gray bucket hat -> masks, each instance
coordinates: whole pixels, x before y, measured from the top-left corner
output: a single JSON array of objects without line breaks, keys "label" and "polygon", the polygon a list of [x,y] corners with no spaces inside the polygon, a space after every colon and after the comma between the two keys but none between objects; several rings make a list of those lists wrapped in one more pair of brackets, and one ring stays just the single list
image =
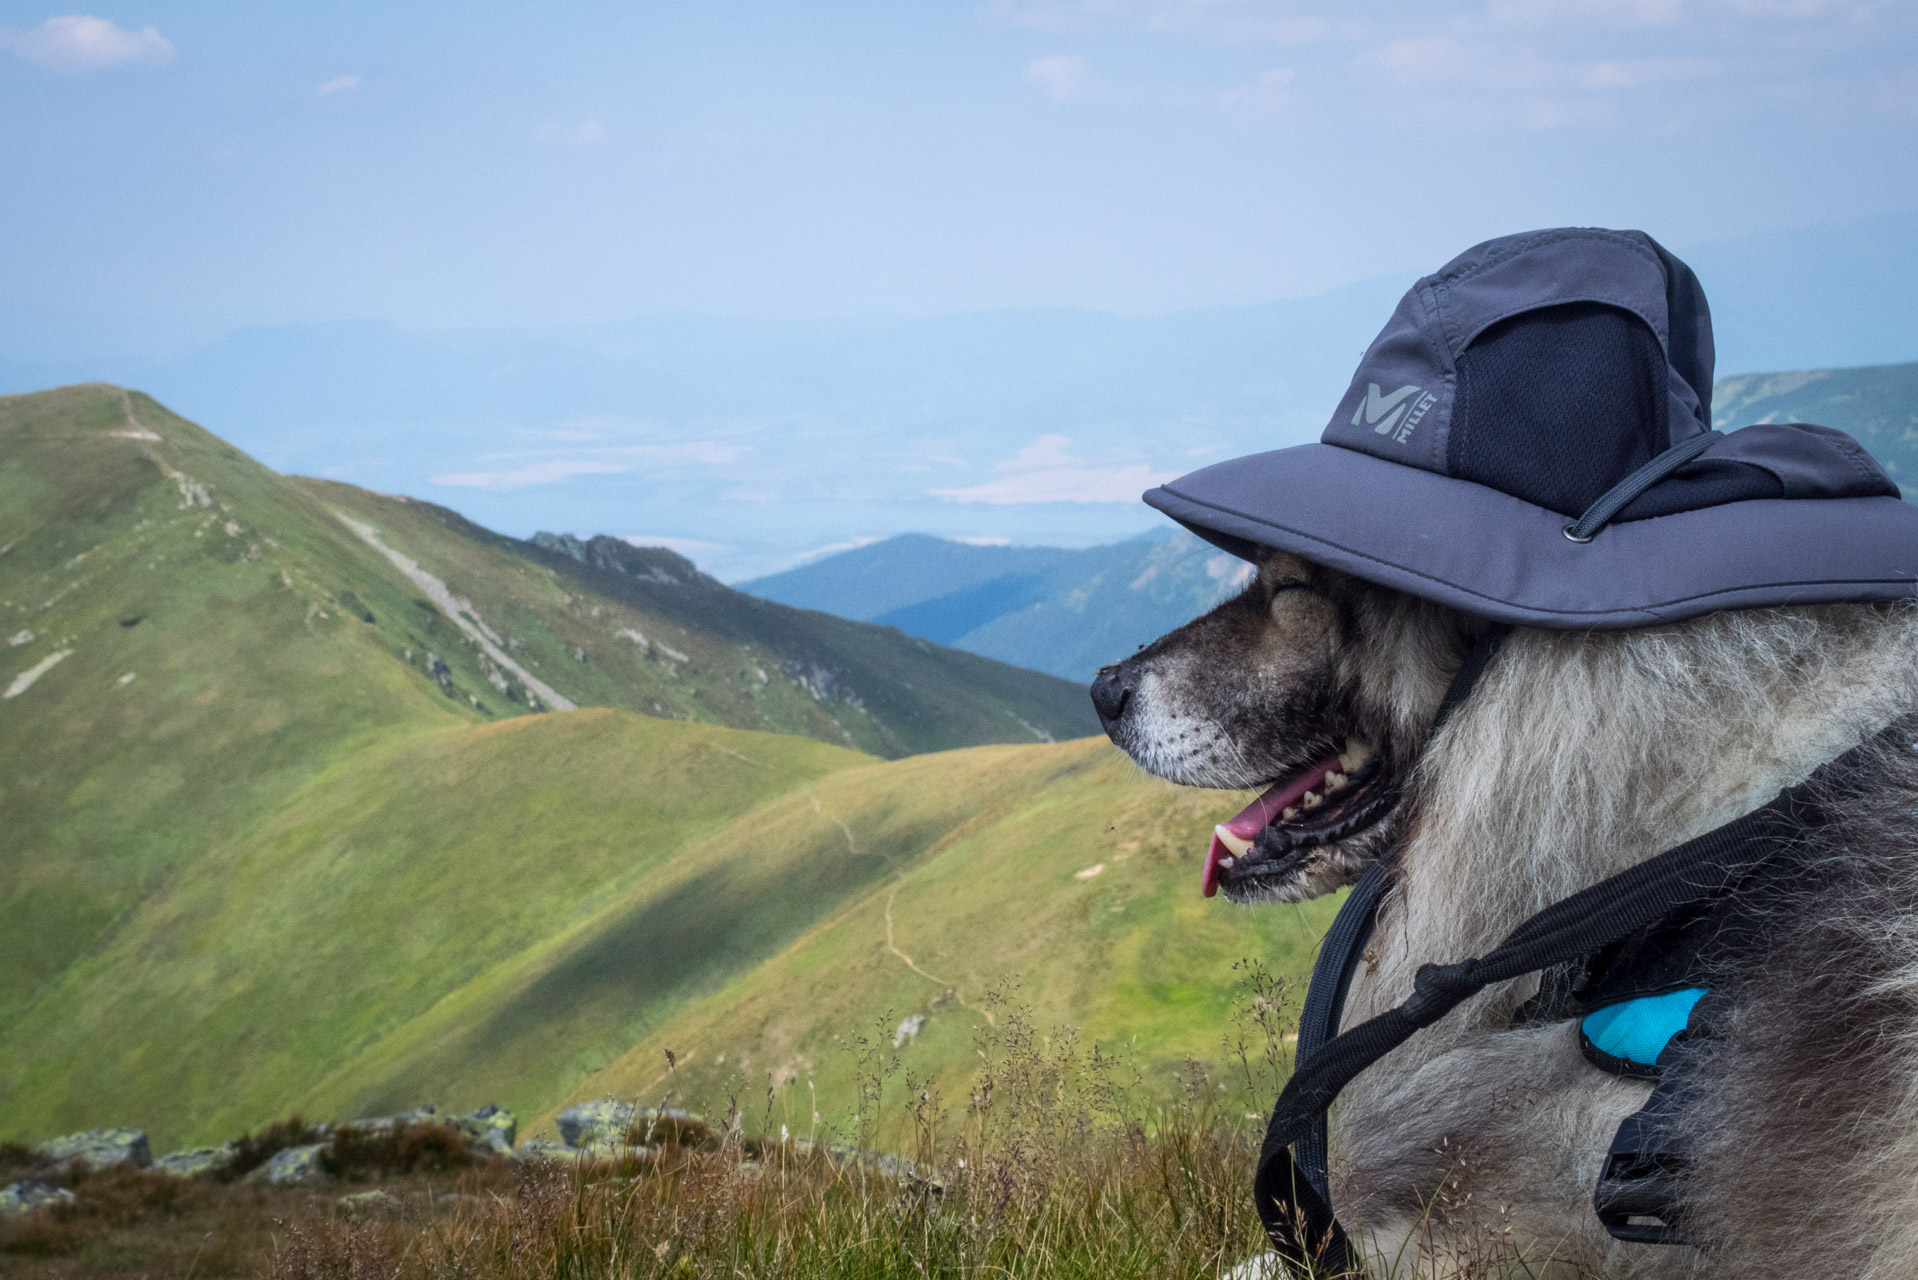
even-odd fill
[{"label": "gray bucket hat", "polygon": [[1227,460],[1148,491],[1143,500],[1214,544],[1246,559],[1271,546],[1387,586],[1503,622],[1556,629],[1638,628],[1733,607],[1904,599],[1918,595],[1918,509],[1904,502],[1883,468],[1843,431],[1803,424],[1759,424],[1723,435],[1710,429],[1713,347],[1706,298],[1691,270],[1643,232],[1563,228],[1501,238],[1476,246],[1412,287],[1369,349],[1320,442]]}]

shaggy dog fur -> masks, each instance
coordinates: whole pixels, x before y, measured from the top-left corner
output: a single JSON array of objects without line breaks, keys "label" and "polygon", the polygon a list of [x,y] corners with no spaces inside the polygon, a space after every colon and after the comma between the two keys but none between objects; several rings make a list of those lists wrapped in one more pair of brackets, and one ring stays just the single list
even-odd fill
[{"label": "shaggy dog fur", "polygon": [[1422,1271],[1467,1275],[1524,1259],[1526,1275],[1904,1278],[1918,1273],[1918,721],[1918,612],[1903,606],[1830,606],[1721,613],[1670,626],[1613,633],[1513,632],[1462,710],[1434,737],[1435,710],[1482,621],[1273,552],[1246,593],[1103,673],[1108,733],[1147,770],[1179,783],[1247,789],[1296,774],[1352,736],[1378,751],[1398,801],[1382,819],[1348,837],[1270,857],[1266,837],[1223,881],[1235,901],[1297,901],[1349,883],[1385,848],[1397,846],[1397,870],[1343,1016],[1348,1027],[1407,998],[1417,966],[1481,955],[1542,907],[1753,809],[1846,750],[1871,742],[1866,768],[1815,834],[1807,871],[1748,907],[1762,933],[1761,960],[1713,979],[1733,1003],[1717,1053],[1694,1056],[1700,1102],[1689,1115],[1699,1155],[1683,1191],[1688,1226],[1704,1247],[1644,1246],[1611,1240],[1590,1207],[1596,1175],[1618,1122],[1642,1105],[1650,1085],[1602,1074],[1580,1055],[1575,1018],[1515,1025],[1514,1012],[1540,988],[1536,977],[1488,989],[1372,1067],[1347,1090],[1332,1114],[1332,1192],[1342,1223],[1382,1261],[1418,1254]]}]

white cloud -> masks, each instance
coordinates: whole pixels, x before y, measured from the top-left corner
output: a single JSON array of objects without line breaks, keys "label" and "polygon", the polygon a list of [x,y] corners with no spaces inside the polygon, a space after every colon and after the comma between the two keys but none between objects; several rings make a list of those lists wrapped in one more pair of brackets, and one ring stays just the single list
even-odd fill
[{"label": "white cloud", "polygon": [[361,86],[361,79],[356,75],[347,74],[338,76],[323,82],[316,86],[316,93],[322,96],[328,96],[342,92],[356,90]]},{"label": "white cloud", "polygon": [[551,459],[513,470],[448,474],[432,477],[431,483],[442,486],[471,487],[500,491],[558,482],[577,475],[622,473],[630,470],[629,466],[604,461]]},{"label": "white cloud", "polygon": [[1066,100],[1082,93],[1089,79],[1089,68],[1085,59],[1079,55],[1061,54],[1037,59],[1028,64],[1024,75],[1027,81],[1038,86],[1056,100]]},{"label": "white cloud", "polygon": [[1047,434],[1022,450],[1015,458],[994,465],[1004,475],[983,484],[964,488],[932,490],[933,495],[955,501],[1002,505],[1067,502],[1076,503],[1135,503],[1143,491],[1174,478],[1174,473],[1155,472],[1146,464],[1091,466],[1068,453],[1069,437]]},{"label": "white cloud", "polygon": [[131,65],[162,65],[173,59],[174,45],[151,25],[131,32],[106,19],[80,15],[50,17],[37,27],[21,31],[0,26],[0,47],[24,61],[61,72],[79,72]]},{"label": "white cloud", "polygon": [[993,547],[1011,546],[1011,538],[1002,536],[956,536],[948,540],[970,546]]}]

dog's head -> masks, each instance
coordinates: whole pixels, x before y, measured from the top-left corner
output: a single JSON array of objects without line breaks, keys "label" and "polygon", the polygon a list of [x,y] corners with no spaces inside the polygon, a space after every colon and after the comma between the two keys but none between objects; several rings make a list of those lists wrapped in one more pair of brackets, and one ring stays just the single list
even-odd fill
[{"label": "dog's head", "polygon": [[1233,901],[1303,901],[1350,883],[1402,833],[1405,787],[1425,744],[1451,674],[1459,667],[1477,623],[1462,613],[1371,584],[1273,550],[1245,592],[1097,675],[1092,698],[1109,737],[1147,771],[1178,784],[1263,791],[1258,801],[1216,829],[1205,869],[1205,892],[1220,886]]}]

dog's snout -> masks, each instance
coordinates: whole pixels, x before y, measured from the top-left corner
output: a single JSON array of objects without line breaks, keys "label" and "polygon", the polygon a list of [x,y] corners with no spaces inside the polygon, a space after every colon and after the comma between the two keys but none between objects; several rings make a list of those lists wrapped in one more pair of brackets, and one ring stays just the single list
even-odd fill
[{"label": "dog's snout", "polygon": [[1123,670],[1123,664],[1101,668],[1090,687],[1090,696],[1103,728],[1110,735],[1123,715],[1132,696],[1133,690]]}]

